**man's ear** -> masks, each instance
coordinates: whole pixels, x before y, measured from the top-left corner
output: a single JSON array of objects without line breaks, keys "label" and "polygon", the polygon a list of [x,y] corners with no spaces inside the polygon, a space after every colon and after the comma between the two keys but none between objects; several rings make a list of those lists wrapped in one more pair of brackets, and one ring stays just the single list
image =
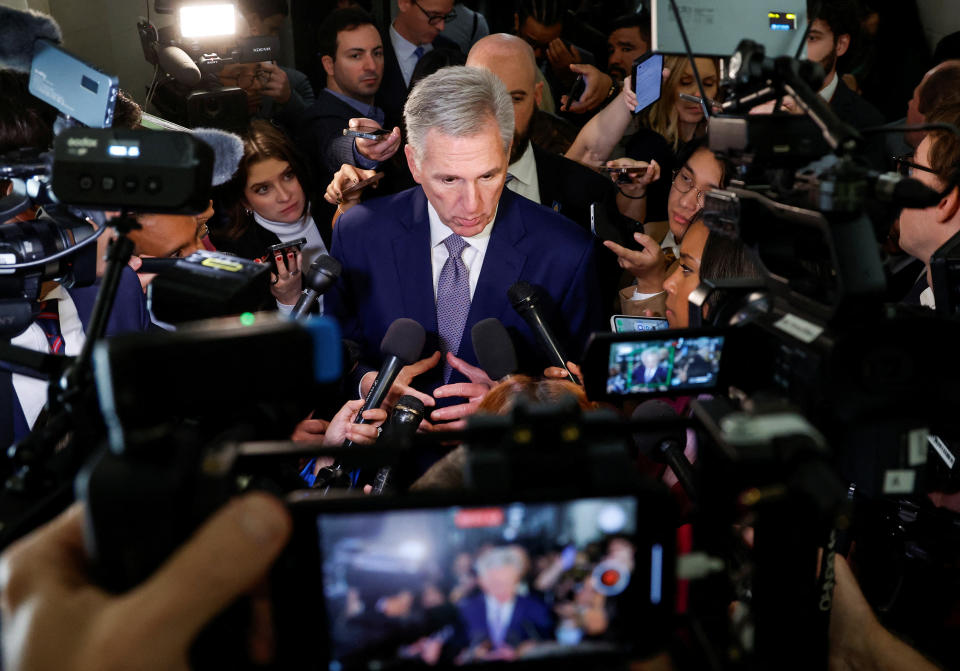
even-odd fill
[{"label": "man's ear", "polygon": [[404,145],[404,151],[411,174],[415,182],[419,184],[422,184],[420,169],[416,162],[414,148],[409,144]]},{"label": "man's ear", "polygon": [[334,74],[334,59],[329,55],[324,55],[321,59],[322,65],[328,77],[332,77]]},{"label": "man's ear", "polygon": [[937,222],[943,224],[951,222],[956,218],[960,217],[960,187],[954,186],[947,195],[943,197],[936,207],[937,218]]},{"label": "man's ear", "polygon": [[842,34],[837,37],[836,44],[836,53],[838,58],[844,55],[848,50],[850,46],[851,40],[851,36],[848,34]]},{"label": "man's ear", "polygon": [[544,81],[539,81],[535,84],[534,91],[534,98],[536,107],[539,109],[541,106],[543,95],[543,89]]}]

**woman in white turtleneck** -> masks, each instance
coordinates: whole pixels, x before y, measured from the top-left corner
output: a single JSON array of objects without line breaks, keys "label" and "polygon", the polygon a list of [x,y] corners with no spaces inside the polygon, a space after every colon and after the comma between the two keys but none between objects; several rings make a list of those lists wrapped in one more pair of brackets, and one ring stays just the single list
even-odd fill
[{"label": "woman in white turtleneck", "polygon": [[[280,310],[291,310],[302,291],[302,273],[322,254],[327,253],[327,247],[310,210],[310,199],[305,188],[307,172],[303,163],[289,139],[277,128],[265,121],[253,121],[244,142],[245,150],[239,167],[227,189],[227,200],[233,207],[230,225],[224,230],[210,233],[216,248],[250,258],[264,257],[270,245],[305,238],[306,242],[301,252],[275,257],[277,272],[271,274],[270,291]],[[321,296],[319,303],[321,313],[323,306]]]}]

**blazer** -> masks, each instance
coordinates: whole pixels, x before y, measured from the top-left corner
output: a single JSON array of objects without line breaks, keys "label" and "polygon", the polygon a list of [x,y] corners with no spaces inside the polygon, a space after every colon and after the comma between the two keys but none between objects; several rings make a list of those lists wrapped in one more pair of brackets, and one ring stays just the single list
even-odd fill
[{"label": "blazer", "polygon": [[[512,647],[529,640],[554,640],[553,616],[546,605],[533,596],[517,596],[511,618],[504,635],[504,643]],[[490,632],[486,614],[485,596],[481,593],[465,599],[457,604],[460,616],[460,623],[461,630],[457,632],[456,640],[461,647],[474,646],[490,640]]]},{"label": "blazer", "polygon": [[[389,27],[381,32],[382,41],[384,49],[384,68],[382,81],[376,96],[376,105],[384,110],[386,117],[385,128],[391,128],[397,126],[403,128],[403,108],[410,89],[404,81],[396,53],[393,47]],[[431,45],[435,48],[447,48],[460,51],[459,46],[453,41],[438,34]]]},{"label": "blazer", "polygon": [[350,119],[363,116],[360,112],[324,89],[317,96],[316,102],[304,111],[296,134],[301,148],[321,174],[320,184],[326,185],[330,180],[323,181],[323,176],[329,176],[336,172],[344,164],[354,164],[354,138],[342,135],[342,130],[347,127]]},{"label": "blazer", "polygon": [[[134,331],[147,331],[150,327],[150,320],[143,291],[136,273],[130,267],[125,267],[122,272],[113,308],[108,319],[105,335],[109,336]],[[12,373],[8,370],[0,368],[0,443],[5,447],[22,438],[30,431],[13,386]],[[85,332],[87,331],[97,293],[100,285],[98,280],[93,286],[67,289],[69,294],[75,305]]]},{"label": "blazer", "polygon": [[[853,91],[840,79],[830,103],[831,110],[843,121],[859,130],[868,127],[884,125],[886,122],[882,114],[869,102]],[[877,134],[865,139],[863,147],[864,155],[871,167],[877,170],[883,170],[887,167],[888,159],[886,152],[886,138],[882,135]]]},{"label": "blazer", "polygon": [[[515,282],[526,281],[542,288],[541,312],[568,358],[578,360],[590,333],[603,328],[592,241],[586,232],[554,212],[504,189],[457,355],[472,365],[478,365],[470,337],[471,328],[481,319],[497,317],[509,331],[525,371],[539,375],[549,362],[536,345],[534,334],[511,305],[506,292]],[[389,325],[399,317],[411,318],[423,325],[428,335],[423,355],[428,356],[439,349],[426,194],[420,186],[353,207],[343,215],[334,229],[331,252],[344,266],[338,282],[326,296],[325,309],[340,320],[344,337],[361,344],[362,361],[372,368],[380,365],[379,345]],[[418,387],[429,392],[441,383],[441,365],[419,379]],[[449,382],[465,381],[465,377],[455,370]]]}]

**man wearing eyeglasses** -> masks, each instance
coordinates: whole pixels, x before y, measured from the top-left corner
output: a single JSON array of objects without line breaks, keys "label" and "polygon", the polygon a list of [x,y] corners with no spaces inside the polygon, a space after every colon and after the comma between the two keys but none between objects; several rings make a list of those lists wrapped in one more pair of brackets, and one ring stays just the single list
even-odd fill
[{"label": "man wearing eyeglasses", "polygon": [[[935,131],[927,134],[918,146],[912,161],[900,159],[900,170],[909,170],[909,176],[942,193],[940,202],[934,206],[922,209],[904,208],[900,217],[900,248],[926,265],[926,271],[903,302],[923,305],[931,308],[935,307],[930,269],[930,259],[937,250],[960,230],[960,187],[957,183],[960,172],[960,138],[946,131]],[[947,99],[928,113],[926,121],[960,124],[960,99]]]},{"label": "man wearing eyeglasses", "polygon": [[455,17],[453,0],[397,0],[397,15],[384,38],[384,71],[383,80],[377,98],[377,104],[385,111],[387,123],[391,126],[400,125],[403,107],[407,96],[413,71],[422,56],[435,48],[445,48],[460,51],[456,43],[440,35],[447,22]]}]

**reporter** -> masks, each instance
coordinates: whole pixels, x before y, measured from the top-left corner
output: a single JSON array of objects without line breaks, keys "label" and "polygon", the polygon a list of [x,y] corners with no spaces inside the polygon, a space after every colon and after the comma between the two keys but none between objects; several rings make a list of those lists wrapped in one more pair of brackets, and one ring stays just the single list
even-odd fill
[{"label": "reporter", "polygon": [[[307,240],[301,252],[289,253],[285,259],[278,253],[275,259],[277,272],[271,274],[270,292],[281,310],[291,310],[302,290],[302,270],[310,266],[317,257],[326,252],[329,229],[319,227],[312,217],[309,173],[293,145],[281,131],[265,121],[253,121],[244,142],[244,154],[235,175],[223,188],[222,196],[228,211],[228,225],[211,228],[210,238],[217,249],[251,259],[261,258],[271,245],[303,238]],[[321,297],[318,301],[321,312],[323,306]]]},{"label": "reporter", "polygon": [[[4,668],[19,671],[44,671],[51,668],[74,671],[125,669],[187,669],[190,645],[204,626],[238,596],[252,589],[264,576],[291,534],[291,518],[278,500],[259,492],[235,498],[218,511],[143,584],[121,596],[108,594],[90,581],[83,535],[83,504],[75,504],[51,522],[10,546],[0,558],[0,612],[3,618],[2,641]],[[250,650],[264,652],[263,636],[255,628]]]}]

